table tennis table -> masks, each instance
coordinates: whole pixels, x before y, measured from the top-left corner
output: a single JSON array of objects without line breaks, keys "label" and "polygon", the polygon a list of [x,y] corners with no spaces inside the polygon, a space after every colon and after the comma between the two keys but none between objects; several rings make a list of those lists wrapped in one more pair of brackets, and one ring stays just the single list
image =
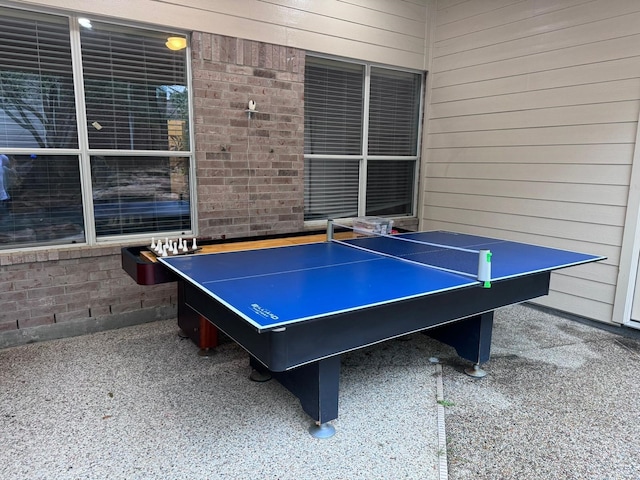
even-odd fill
[{"label": "table tennis table", "polygon": [[[357,237],[349,240],[335,240],[331,222],[326,242],[233,252],[175,256],[158,260],[178,276],[184,304],[208,320],[248,352],[254,373],[275,378],[298,398],[304,411],[314,420],[309,432],[320,438],[333,435],[335,429],[328,422],[337,418],[341,354],[394,338],[421,331],[453,347],[461,357],[471,362],[473,374],[482,375],[481,365],[489,360],[494,309],[548,295],[551,271],[604,259],[598,256],[479,236],[442,231],[407,233],[390,236]],[[466,251],[491,252],[491,281],[477,280],[478,256]]]}]

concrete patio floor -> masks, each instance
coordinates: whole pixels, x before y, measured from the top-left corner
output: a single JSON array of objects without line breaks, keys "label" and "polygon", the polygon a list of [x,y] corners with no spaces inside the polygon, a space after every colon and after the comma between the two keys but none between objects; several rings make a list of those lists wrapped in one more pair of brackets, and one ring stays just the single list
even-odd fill
[{"label": "concrete patio floor", "polygon": [[640,332],[631,330],[624,336],[525,306],[501,308],[496,314],[491,359],[484,367],[489,375],[477,380],[462,373],[468,363],[460,360],[452,349],[419,333],[344,355],[338,419],[334,423],[337,433],[331,439],[316,440],[307,433],[310,421],[295,398],[276,382],[257,383],[247,380],[250,372],[246,353],[230,341],[209,357],[200,357],[194,344],[179,337],[175,320],[160,321],[104,332],[0,350],[0,479],[17,479],[417,479],[423,480],[510,479],[639,479],[640,472],[640,390],[637,379],[640,368]]}]

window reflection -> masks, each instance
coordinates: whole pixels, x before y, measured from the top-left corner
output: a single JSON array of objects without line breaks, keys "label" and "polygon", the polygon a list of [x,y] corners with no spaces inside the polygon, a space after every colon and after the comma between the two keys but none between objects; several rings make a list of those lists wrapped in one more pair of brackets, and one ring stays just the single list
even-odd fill
[{"label": "window reflection", "polygon": [[[160,234],[165,231],[191,231],[189,168],[191,154],[186,50],[174,51],[166,48],[167,37],[176,33],[107,23],[91,19],[82,19],[79,38],[72,34],[68,16],[0,7],[0,29],[3,33],[3,52],[0,73],[0,154],[4,155],[0,169],[0,249],[80,242],[94,243],[98,236],[143,233]],[[77,91],[71,52],[76,52],[82,70],[83,90]],[[88,123],[78,130],[77,109],[84,111]],[[82,182],[89,168],[91,172],[91,187]],[[84,219],[91,221],[94,215],[96,225],[85,228]],[[93,212],[82,210],[90,207],[93,198]]]},{"label": "window reflection", "polygon": [[80,184],[79,161],[77,156],[34,155],[4,155],[2,181],[6,198],[1,202],[0,211],[0,248],[18,244],[25,246],[40,244],[59,244],[81,242],[85,241]]},{"label": "window reflection", "polygon": [[99,22],[92,22],[92,29],[81,29],[83,72],[89,145],[91,149],[178,151],[189,151],[188,137],[188,92],[186,86],[186,57],[183,51],[173,51],[166,48],[166,34],[143,29],[121,28]]},{"label": "window reflection", "polygon": [[371,160],[368,165],[367,178],[367,188],[366,215],[381,216],[390,215],[403,216],[411,214],[413,207],[415,172],[416,161],[392,160],[388,161],[380,160]]},{"label": "window reflection", "polygon": [[117,156],[92,156],[91,162],[94,211],[97,236],[179,230],[184,231],[191,229],[190,213],[189,164],[188,157],[139,157]]},{"label": "window reflection", "polygon": [[3,33],[2,42],[2,66],[0,70],[0,148],[78,148],[78,143],[70,40],[68,32],[68,19],[61,17],[31,13],[26,15],[18,11],[0,8],[0,29]]}]

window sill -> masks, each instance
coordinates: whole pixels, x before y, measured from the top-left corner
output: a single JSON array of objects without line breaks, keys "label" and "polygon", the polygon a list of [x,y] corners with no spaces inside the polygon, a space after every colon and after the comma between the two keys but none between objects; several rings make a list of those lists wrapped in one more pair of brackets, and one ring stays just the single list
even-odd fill
[{"label": "window sill", "polygon": [[77,245],[34,247],[27,249],[13,249],[4,251],[0,251],[0,266],[16,265],[34,263],[40,263],[64,260],[115,255],[120,255],[121,248],[127,246],[139,245],[143,242],[139,240],[106,245],[100,245],[90,246],[85,244]]}]

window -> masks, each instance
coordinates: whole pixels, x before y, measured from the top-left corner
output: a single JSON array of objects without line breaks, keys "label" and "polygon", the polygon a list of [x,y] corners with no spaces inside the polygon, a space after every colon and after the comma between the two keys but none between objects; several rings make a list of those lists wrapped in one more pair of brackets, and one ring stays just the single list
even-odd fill
[{"label": "window", "polygon": [[5,185],[4,190],[10,196],[0,203],[0,247],[23,245],[31,245],[41,243],[81,243],[85,241],[84,225],[80,184],[80,169],[77,155],[40,155],[33,154],[5,156],[11,159],[4,168],[3,180]]},{"label": "window", "polygon": [[168,49],[167,38],[173,34],[98,22],[80,22],[75,18],[0,8],[0,28],[3,32],[3,55],[0,59],[0,233],[0,249],[52,244],[93,243],[111,236],[192,231],[191,191],[192,154],[189,139],[189,105],[186,50]]},{"label": "window", "polygon": [[104,236],[173,230],[190,231],[190,220],[188,158],[182,157],[142,157],[109,155],[111,156],[91,156],[91,173],[95,226],[98,236]]},{"label": "window", "polygon": [[409,216],[414,214],[418,160],[421,97],[423,78],[422,74],[310,56],[306,59],[305,82],[305,221],[318,220],[334,217],[349,217],[366,215],[389,216]]}]

